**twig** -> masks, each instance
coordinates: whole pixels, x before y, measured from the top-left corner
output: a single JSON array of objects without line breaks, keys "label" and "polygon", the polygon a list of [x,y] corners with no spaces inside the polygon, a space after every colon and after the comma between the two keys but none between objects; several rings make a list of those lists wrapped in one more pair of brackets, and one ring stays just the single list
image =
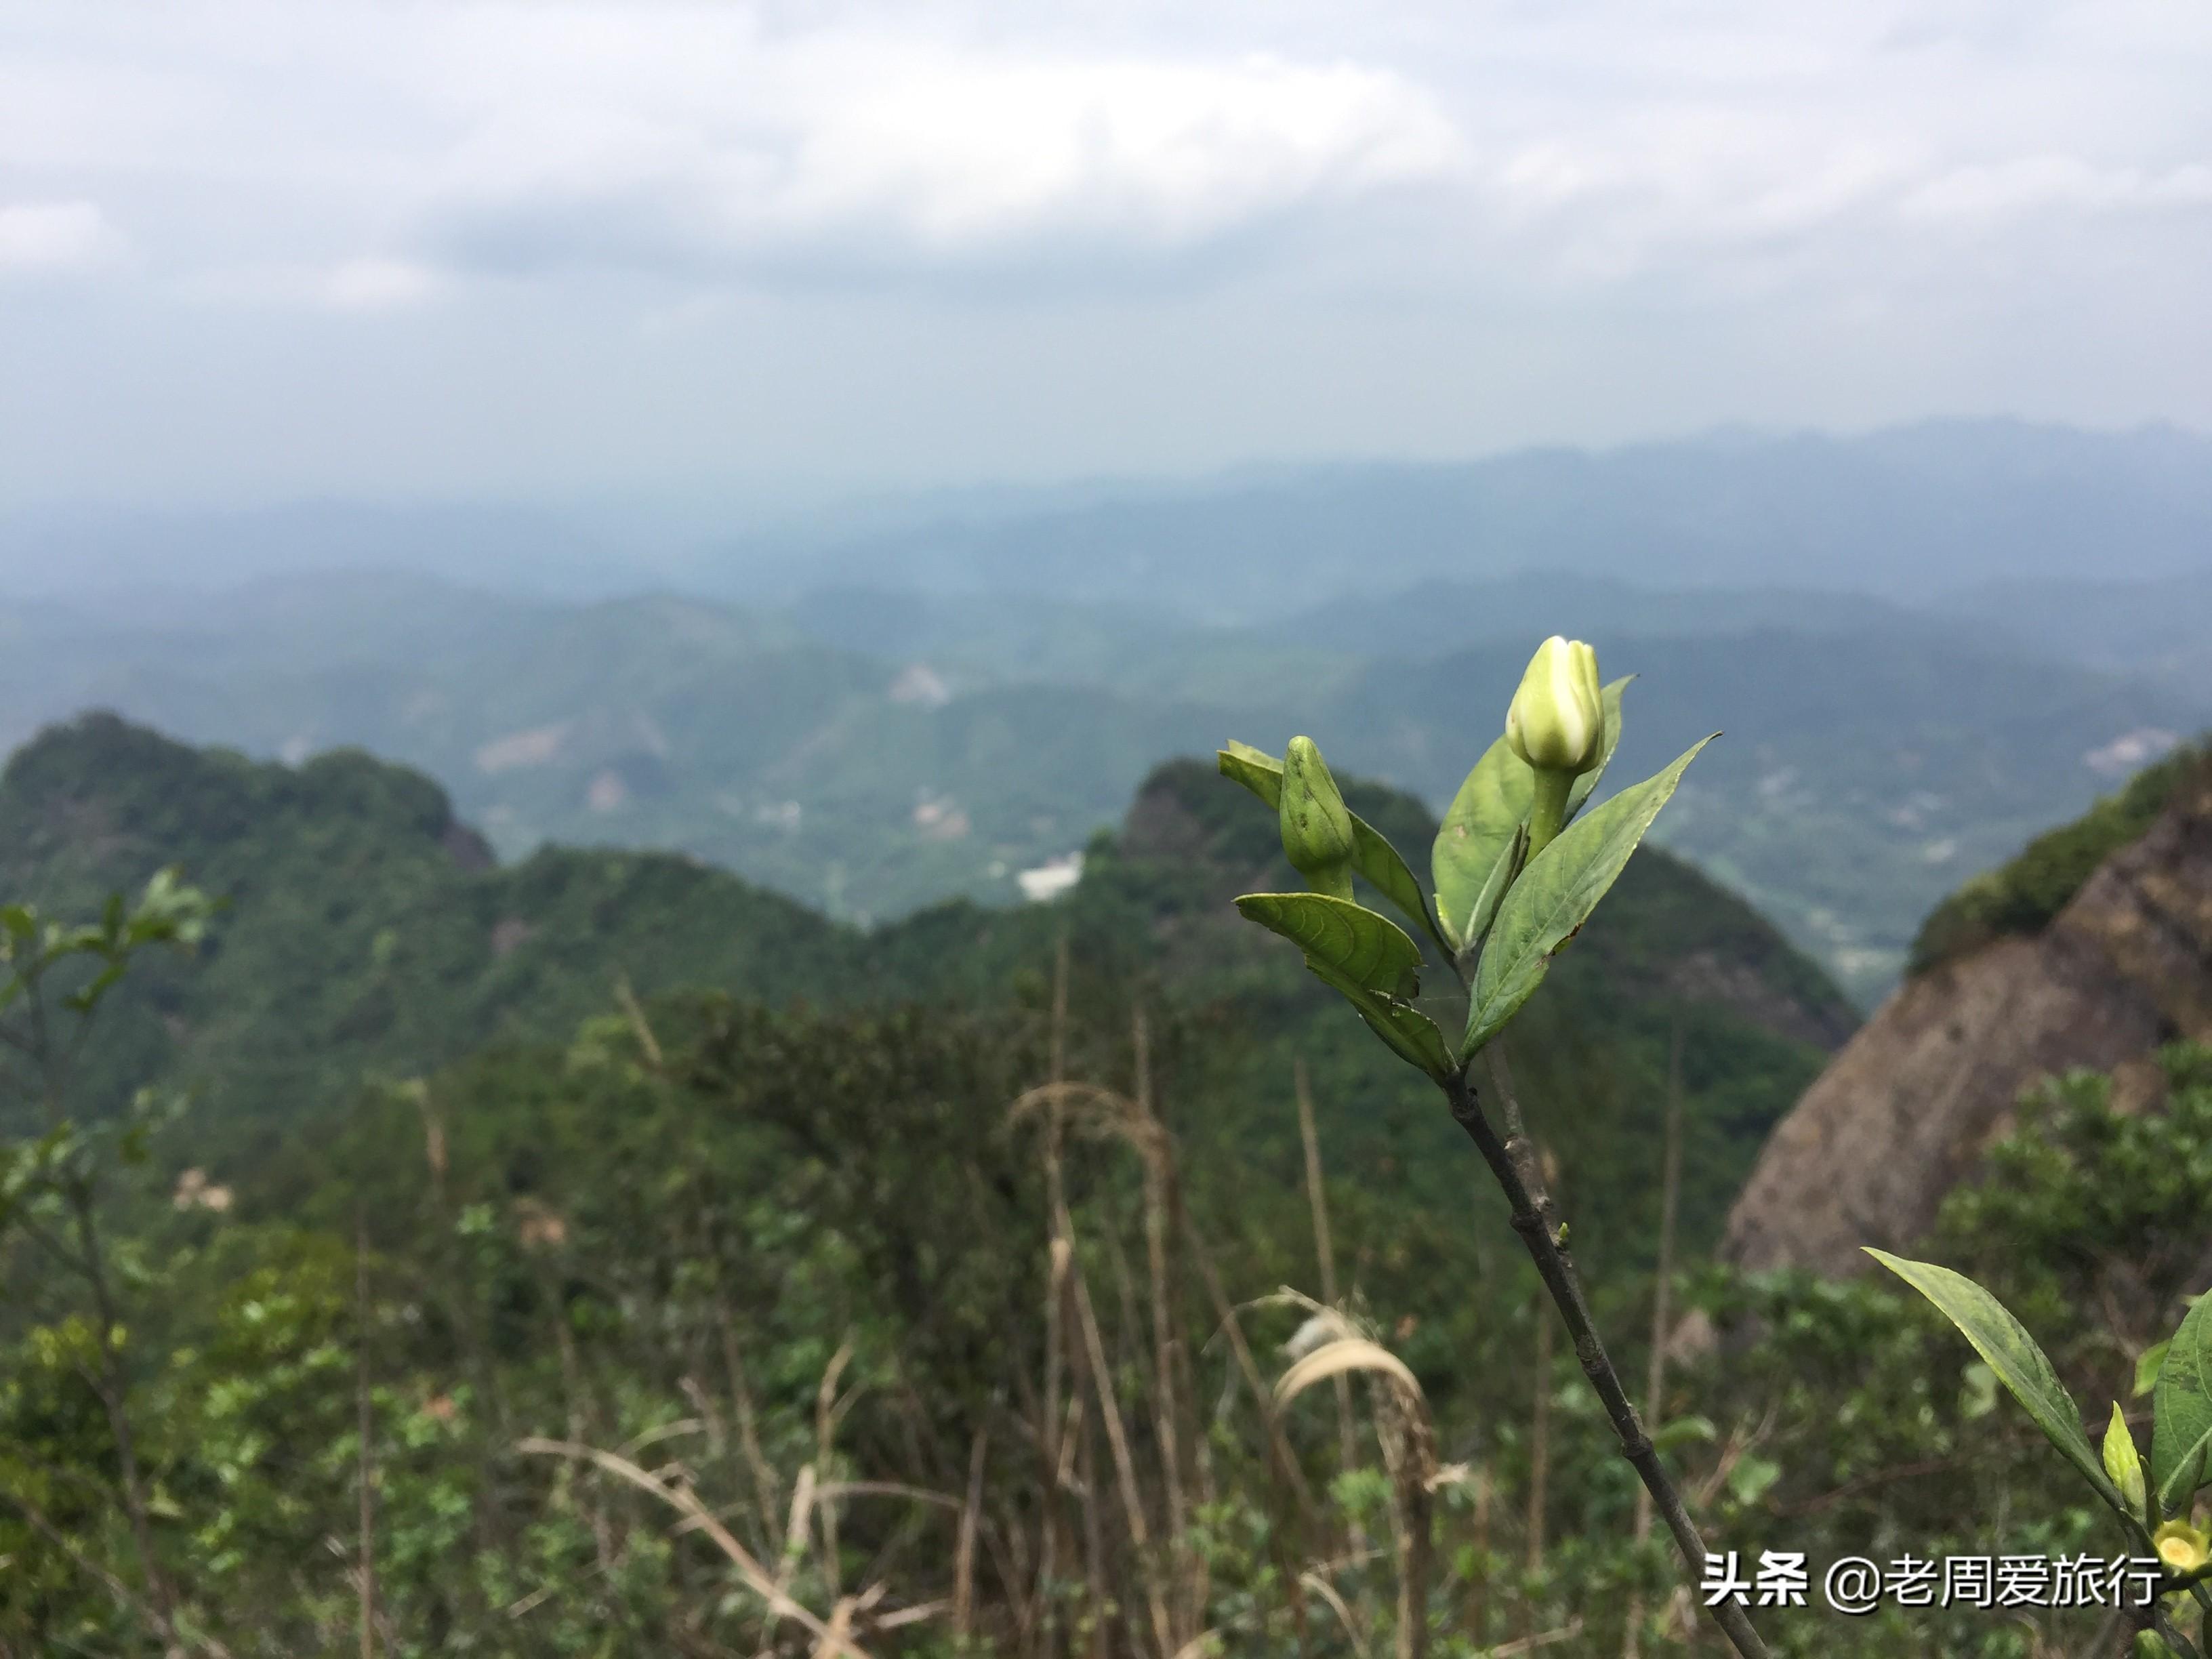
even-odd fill
[{"label": "twig", "polygon": [[708,1537],[734,1566],[753,1592],[768,1601],[772,1615],[792,1619],[845,1659],[869,1659],[867,1655],[784,1592],[760,1564],[686,1486],[664,1480],[628,1460],[584,1444],[531,1437],[518,1443],[518,1452],[582,1460],[660,1498]]},{"label": "twig", "polygon": [[[1463,1073],[1444,1085],[1453,1116],[1474,1143],[1507,1198],[1512,1219],[1569,1331],[1581,1366],[1599,1397],[1629,1462],[1637,1471],[1677,1544],[1694,1579],[1702,1580],[1707,1550],[1679,1492],[1664,1468],[1600,1339],[1571,1260],[1515,1158],[1491,1125]],[[1742,1609],[1725,1601],[1709,1611],[1742,1659],[1770,1659],[1769,1652]]]}]

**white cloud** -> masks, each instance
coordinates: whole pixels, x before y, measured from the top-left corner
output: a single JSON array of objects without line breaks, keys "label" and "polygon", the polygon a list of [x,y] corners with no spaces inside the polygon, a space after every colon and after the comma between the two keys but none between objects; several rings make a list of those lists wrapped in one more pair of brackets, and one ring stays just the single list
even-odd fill
[{"label": "white cloud", "polygon": [[469,106],[467,131],[447,159],[427,210],[448,248],[509,264],[808,259],[836,267],[1016,262],[1069,245],[1117,260],[1182,254],[1294,210],[1339,207],[1378,191],[1447,176],[1463,161],[1464,143],[1433,94],[1395,72],[1346,60],[1309,64],[1268,54],[1189,62],[1161,53],[1100,58],[957,46],[872,32],[769,41],[698,23],[692,53],[650,49],[647,31],[610,50],[635,19],[537,43],[524,76],[453,89]]},{"label": "white cloud", "polygon": [[349,311],[382,311],[408,307],[428,297],[439,285],[436,274],[426,266],[413,262],[380,258],[365,258],[344,261],[329,271],[319,285],[317,296],[333,309]]},{"label": "white cloud", "polygon": [[[428,477],[458,489],[492,466],[550,480],[747,463],[777,478],[813,469],[902,477],[1197,465],[1288,454],[1449,451],[1543,435],[1607,438],[1717,420],[1851,422],[1990,408],[2084,420],[2212,419],[2212,335],[2199,279],[2212,250],[2212,9],[2154,0],[180,0],[124,8],[0,0],[0,270],[66,270],[127,252],[131,283],[13,283],[0,315],[0,485],[173,465],[173,476]],[[188,392],[201,418],[114,441]]]},{"label": "white cloud", "polygon": [[2197,162],[2153,172],[2136,167],[2100,167],[2074,155],[2042,155],[2019,158],[1999,165],[1966,167],[1945,173],[1913,190],[1899,205],[1905,217],[1927,221],[1978,225],[2036,213],[2157,211],[2212,206],[2212,163]]},{"label": "white cloud", "polygon": [[81,201],[21,203],[0,205],[0,273],[67,270],[97,264],[113,251],[120,240],[95,203]]}]

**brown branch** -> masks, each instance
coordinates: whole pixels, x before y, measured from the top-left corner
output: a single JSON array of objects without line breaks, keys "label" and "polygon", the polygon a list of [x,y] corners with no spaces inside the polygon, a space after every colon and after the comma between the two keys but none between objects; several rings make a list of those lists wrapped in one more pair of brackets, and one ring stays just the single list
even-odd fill
[{"label": "brown branch", "polygon": [[[1577,1358],[1620,1440],[1623,1454],[1638,1474],[1686,1562],[1693,1579],[1703,1580],[1706,1548],[1679,1492],[1660,1459],[1601,1342],[1571,1260],[1548,1215],[1548,1202],[1532,1191],[1518,1162],[1486,1118],[1464,1073],[1454,1075],[1444,1086],[1454,1118],[1474,1143],[1508,1199],[1513,1227],[1520,1234],[1571,1335]],[[1769,1659],[1768,1650],[1741,1608],[1726,1601],[1708,1610],[1742,1659]]]}]

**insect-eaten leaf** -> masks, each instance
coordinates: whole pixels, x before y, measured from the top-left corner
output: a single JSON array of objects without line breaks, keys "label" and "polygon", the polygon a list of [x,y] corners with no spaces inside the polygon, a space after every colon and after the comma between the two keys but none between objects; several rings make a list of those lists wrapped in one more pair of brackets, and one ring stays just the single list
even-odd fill
[{"label": "insect-eaten leaf", "polygon": [[[1448,958],[1455,953],[1453,945],[1438,930],[1410,867],[1387,839],[1355,813],[1351,815],[1353,838],[1352,856],[1353,869],[1435,942]],[[1217,755],[1220,775],[1241,784],[1273,810],[1279,811],[1284,772],[1283,761],[1252,746],[1231,739]]]},{"label": "insect-eaten leaf", "polygon": [[1615,881],[1692,760],[1712,738],[1695,744],[1658,775],[1623,790],[1572,823],[1534,858],[1504,896],[1475,974],[1461,1056],[1469,1059],[1512,1018],[1547,975],[1553,955],[1581,928]]},{"label": "insect-eaten leaf", "polygon": [[1388,918],[1356,903],[1317,893],[1246,895],[1235,901],[1242,915],[1299,945],[1310,971],[1340,994],[1382,1041],[1401,1057],[1442,1082],[1456,1069],[1445,1041],[1435,1024],[1409,1005],[1419,990],[1419,950],[1410,937]]},{"label": "insect-eaten leaf", "polygon": [[2051,1442],[2111,1508],[2130,1520],[2137,1520],[2086,1437],[2075,1404],[2062,1386],[2049,1359],[2033,1339],[1993,1296],[1967,1277],[1937,1265],[1911,1261],[1868,1247],[1866,1253],[1922,1293],[1963,1334]]}]

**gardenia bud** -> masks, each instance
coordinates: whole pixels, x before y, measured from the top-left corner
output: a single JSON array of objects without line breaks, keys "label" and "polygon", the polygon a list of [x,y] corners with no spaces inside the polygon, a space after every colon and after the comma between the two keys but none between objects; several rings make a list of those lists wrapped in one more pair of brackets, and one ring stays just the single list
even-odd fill
[{"label": "gardenia bud", "polygon": [[1534,654],[1510,707],[1505,726],[1506,741],[1515,753],[1536,770],[1577,775],[1592,769],[1601,757],[1604,732],[1604,711],[1595,650],[1588,644],[1554,635],[1544,641]]},{"label": "gardenia bud", "polygon": [[2160,1526],[2152,1536],[2157,1556],[2168,1570],[2178,1574],[2191,1574],[2204,1567],[2212,1556],[2206,1537],[2185,1520],[2172,1520]]},{"label": "gardenia bud", "polygon": [[1352,897],[1351,873],[1353,834],[1351,816],[1316,744],[1308,737],[1293,737],[1286,750],[1279,804],[1279,824],[1285,855],[1315,891],[1348,900]]}]

